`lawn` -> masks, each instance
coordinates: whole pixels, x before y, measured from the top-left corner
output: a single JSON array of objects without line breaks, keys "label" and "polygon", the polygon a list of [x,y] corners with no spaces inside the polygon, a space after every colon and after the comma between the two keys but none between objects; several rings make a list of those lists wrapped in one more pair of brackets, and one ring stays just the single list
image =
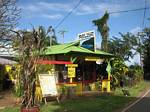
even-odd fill
[{"label": "lawn", "polygon": [[[117,109],[121,108],[128,104],[130,102],[136,99],[136,97],[139,93],[140,92],[144,90],[144,89],[148,87],[149,83],[144,81],[142,81],[137,85],[131,88],[126,88],[129,89],[131,96],[123,96],[123,93],[122,93],[120,88],[119,88],[115,91],[114,95],[104,95],[89,97],[82,97],[77,99],[64,101],[59,104],[55,102],[51,102],[46,105],[42,105],[41,108],[41,112],[113,112]],[[2,110],[0,110],[2,112],[19,112],[19,107],[10,107]]]}]

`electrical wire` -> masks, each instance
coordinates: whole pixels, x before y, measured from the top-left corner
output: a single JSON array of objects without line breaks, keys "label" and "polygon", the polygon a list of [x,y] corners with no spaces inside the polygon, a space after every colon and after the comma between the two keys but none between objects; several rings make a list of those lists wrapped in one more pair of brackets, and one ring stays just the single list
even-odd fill
[{"label": "electrical wire", "polygon": [[150,9],[150,7],[146,7],[144,8],[140,8],[127,10],[118,11],[112,12],[108,12],[109,14],[122,13],[128,12],[135,11],[143,10]]},{"label": "electrical wire", "polygon": [[146,0],[145,1],[145,5],[144,12],[143,16],[142,27],[144,27],[145,20],[146,10]]},{"label": "electrical wire", "polygon": [[79,1],[75,6],[74,8],[73,6],[73,8],[61,21],[53,28],[56,29],[69,17],[73,12],[84,0],[79,0]]}]

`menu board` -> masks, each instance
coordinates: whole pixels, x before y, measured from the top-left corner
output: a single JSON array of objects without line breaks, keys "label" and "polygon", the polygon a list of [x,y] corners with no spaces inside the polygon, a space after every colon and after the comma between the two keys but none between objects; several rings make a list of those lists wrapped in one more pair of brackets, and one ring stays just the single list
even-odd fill
[{"label": "menu board", "polygon": [[54,75],[46,74],[39,74],[39,80],[42,92],[43,97],[48,96],[49,95],[54,96],[58,94],[56,84],[55,76]]}]

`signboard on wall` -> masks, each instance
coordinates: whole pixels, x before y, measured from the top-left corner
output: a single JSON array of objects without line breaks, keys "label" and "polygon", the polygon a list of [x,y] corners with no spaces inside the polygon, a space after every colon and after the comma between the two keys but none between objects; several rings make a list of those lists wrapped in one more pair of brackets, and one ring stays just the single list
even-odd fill
[{"label": "signboard on wall", "polygon": [[100,57],[85,57],[85,61],[95,61],[97,65],[98,64],[101,64],[104,60],[105,59],[100,59]]},{"label": "signboard on wall", "polygon": [[39,80],[42,92],[42,95],[45,96],[51,95],[54,96],[58,94],[56,84],[55,76],[54,75],[44,74],[39,74]]},{"label": "signboard on wall", "polygon": [[80,41],[80,45],[83,47],[93,51],[95,51],[96,47],[95,46],[95,37],[96,39],[95,35],[95,31],[87,31],[89,32],[84,32],[80,34],[78,34],[78,37]]}]

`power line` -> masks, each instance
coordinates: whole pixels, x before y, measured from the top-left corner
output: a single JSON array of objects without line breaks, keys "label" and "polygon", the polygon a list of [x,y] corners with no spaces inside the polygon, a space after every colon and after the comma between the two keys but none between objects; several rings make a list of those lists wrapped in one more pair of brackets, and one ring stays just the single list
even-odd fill
[{"label": "power line", "polygon": [[109,12],[109,14],[122,13],[128,12],[135,11],[143,10],[150,9],[150,7],[145,7],[143,8],[139,8],[135,9],[125,10],[119,11]]},{"label": "power line", "polygon": [[85,1],[84,0],[80,0],[70,12],[58,23],[55,27],[56,30],[67,18],[68,17],[72,14],[75,9],[81,4],[81,2]]},{"label": "power line", "polygon": [[143,17],[142,27],[144,27],[145,18],[146,12],[146,0],[145,1],[145,5]]}]

